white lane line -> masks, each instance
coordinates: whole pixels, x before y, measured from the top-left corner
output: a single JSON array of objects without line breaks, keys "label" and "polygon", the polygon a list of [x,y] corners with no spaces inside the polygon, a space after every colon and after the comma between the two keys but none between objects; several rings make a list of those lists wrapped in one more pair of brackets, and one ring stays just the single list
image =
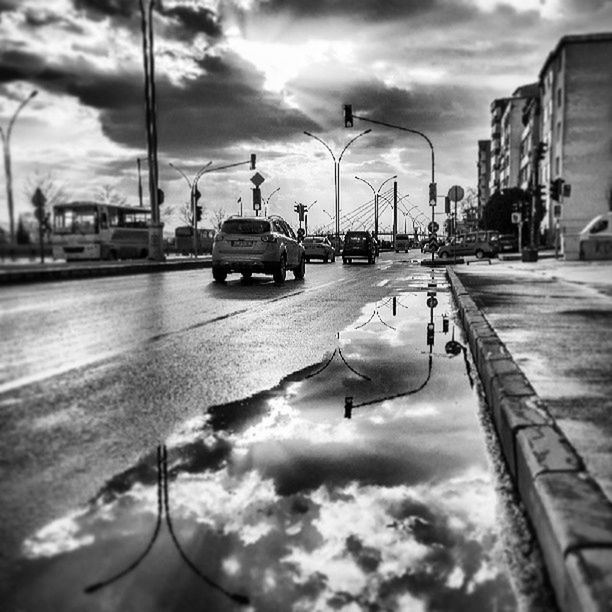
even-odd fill
[{"label": "white lane line", "polygon": [[386,279],[384,280],[379,282],[376,286],[381,287],[383,287],[390,282],[390,279]]}]

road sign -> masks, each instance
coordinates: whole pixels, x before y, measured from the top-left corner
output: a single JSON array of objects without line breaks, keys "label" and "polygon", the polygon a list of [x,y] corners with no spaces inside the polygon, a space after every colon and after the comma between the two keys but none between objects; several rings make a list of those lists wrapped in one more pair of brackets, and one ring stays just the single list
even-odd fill
[{"label": "road sign", "polygon": [[461,201],[464,196],[464,191],[462,187],[455,185],[449,189],[448,195],[449,199],[455,202]]},{"label": "road sign", "polygon": [[427,227],[429,232],[431,232],[436,233],[439,229],[439,225],[437,222],[433,221],[429,223]]},{"label": "road sign", "polygon": [[512,212],[511,215],[511,220],[513,224],[517,224],[521,223],[522,219],[521,213],[519,212]]},{"label": "road sign", "polygon": [[438,303],[438,301],[436,297],[429,297],[427,300],[427,305],[429,308],[433,308],[437,307]]},{"label": "road sign", "polygon": [[250,180],[257,188],[261,186],[261,185],[265,180],[263,176],[260,173],[256,172],[251,178]]}]

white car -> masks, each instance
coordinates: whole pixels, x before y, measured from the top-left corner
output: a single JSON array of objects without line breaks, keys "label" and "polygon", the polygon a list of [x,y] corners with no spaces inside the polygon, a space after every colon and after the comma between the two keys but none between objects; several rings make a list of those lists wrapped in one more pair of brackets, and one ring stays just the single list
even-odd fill
[{"label": "white car", "polygon": [[599,259],[612,259],[612,212],[607,212],[597,216],[591,220],[581,232],[579,238],[579,247],[580,259],[584,260]]},{"label": "white car", "polygon": [[229,273],[238,272],[245,278],[250,278],[253,273],[272,274],[276,283],[284,283],[287,270],[292,270],[296,279],[304,279],[306,258],[304,248],[299,242],[295,233],[285,220],[278,216],[256,217],[233,216],[225,220],[219,232],[215,235],[212,252],[212,274],[216,282],[224,282]]},{"label": "white car", "polygon": [[326,264],[328,261],[335,262],[335,250],[329,241],[326,237],[308,236],[302,242],[305,250],[306,260],[308,262],[312,259],[320,259]]}]

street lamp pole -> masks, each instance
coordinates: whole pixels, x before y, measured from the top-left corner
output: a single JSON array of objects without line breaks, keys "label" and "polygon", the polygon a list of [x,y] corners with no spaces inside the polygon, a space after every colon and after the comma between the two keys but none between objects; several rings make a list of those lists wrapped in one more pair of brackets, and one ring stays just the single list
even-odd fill
[{"label": "street lamp pole", "polygon": [[383,181],[377,190],[366,180],[357,176],[354,177],[354,178],[363,182],[368,185],[371,189],[374,195],[374,236],[378,241],[378,228],[379,206],[379,197],[382,187],[389,181],[397,178],[397,174],[393,176],[389,177]]},{"label": "street lamp pole", "polygon": [[190,180],[188,176],[180,169],[173,164],[169,163],[171,167],[181,174],[188,184],[190,189],[190,207],[192,214],[192,234],[193,232],[192,240],[193,244],[194,258],[197,258],[198,250],[197,227],[197,216],[196,211],[197,201],[199,197],[197,186],[198,180],[205,171],[213,162],[210,161],[198,170],[193,180]]},{"label": "street lamp pole", "polygon": [[329,146],[320,138],[305,130],[304,134],[313,138],[322,144],[329,151],[334,163],[334,179],[335,207],[336,243],[335,247],[337,248],[340,242],[340,164],[342,157],[350,145],[358,139],[371,131],[371,129],[367,129],[356,136],[349,141],[342,150],[337,159]]},{"label": "street lamp pole", "polygon": [[160,261],[164,259],[162,239],[163,235],[163,223],[161,223],[159,210],[160,198],[157,147],[157,127],[155,73],[153,25],[153,9],[155,5],[155,0],[148,0],[148,5],[145,9],[145,0],[138,0],[141,14],[141,23],[143,50],[143,58],[145,82],[144,86],[145,102],[145,115],[147,142],[147,154],[149,169],[149,187],[151,211],[151,222],[149,228],[149,259]]},{"label": "street lamp pole", "polygon": [[268,216],[268,208],[269,202],[272,196],[280,190],[280,187],[278,187],[270,193],[270,194],[265,200],[264,216]]},{"label": "street lamp pole", "polygon": [[27,98],[22,101],[10,119],[5,133],[0,126],[0,136],[3,142],[4,162],[6,182],[7,198],[8,211],[9,215],[10,237],[11,245],[15,240],[14,207],[12,184],[12,174],[10,148],[10,138],[14,124],[18,115],[28,102],[37,95],[38,91],[34,89]]}]

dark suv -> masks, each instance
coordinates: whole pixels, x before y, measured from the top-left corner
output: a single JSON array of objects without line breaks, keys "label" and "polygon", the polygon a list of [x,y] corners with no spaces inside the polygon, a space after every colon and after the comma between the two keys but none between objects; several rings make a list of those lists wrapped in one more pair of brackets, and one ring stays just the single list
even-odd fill
[{"label": "dark suv", "polygon": [[351,263],[353,259],[367,259],[369,264],[373,264],[378,254],[377,243],[373,236],[368,231],[350,231],[346,233],[344,240],[344,245],[342,253],[342,259],[344,264]]}]

